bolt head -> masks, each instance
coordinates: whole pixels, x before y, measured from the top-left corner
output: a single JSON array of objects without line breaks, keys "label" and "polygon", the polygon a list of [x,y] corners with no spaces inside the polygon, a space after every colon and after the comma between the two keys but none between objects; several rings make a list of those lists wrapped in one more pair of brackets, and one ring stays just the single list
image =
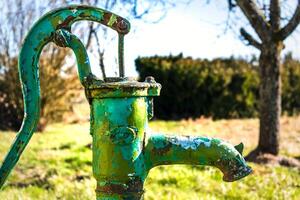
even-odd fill
[{"label": "bolt head", "polygon": [[151,76],[147,76],[145,79],[145,82],[152,83],[156,83],[155,79],[153,79],[155,78]]},{"label": "bolt head", "polygon": [[128,33],[129,29],[129,24],[124,20],[120,20],[117,24],[118,31],[122,33]]},{"label": "bolt head", "polygon": [[129,144],[133,142],[137,135],[137,128],[135,127],[130,126],[126,127],[118,127],[112,130],[110,136],[111,140],[114,144],[125,145]]}]

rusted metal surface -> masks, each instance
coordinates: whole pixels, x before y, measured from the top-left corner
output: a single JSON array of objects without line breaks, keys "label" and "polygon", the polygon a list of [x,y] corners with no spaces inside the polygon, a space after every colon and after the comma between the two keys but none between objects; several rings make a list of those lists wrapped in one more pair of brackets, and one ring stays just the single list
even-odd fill
[{"label": "rusted metal surface", "polygon": [[[26,37],[20,56],[20,63],[19,68],[24,97],[25,113],[23,124],[17,137],[0,170],[0,187],[2,186],[7,176],[18,160],[29,140],[36,126],[39,114],[40,95],[39,91],[38,68],[37,64],[41,50],[46,43],[53,41],[59,46],[71,48],[75,54],[78,66],[79,78],[85,89],[86,96],[90,104],[90,131],[93,141],[92,149],[93,153],[93,174],[97,182],[96,195],[98,199],[143,199],[144,183],[150,170],[154,167],[161,165],[182,164],[207,165],[219,168],[224,174],[223,181],[235,181],[248,175],[251,171],[242,156],[243,144],[234,146],[219,139],[205,137],[187,136],[169,136],[162,134],[150,134],[148,128],[148,122],[153,116],[153,98],[160,95],[161,84],[155,82],[154,77],[147,77],[145,82],[140,82],[124,77],[123,54],[123,35],[129,31],[129,22],[122,18],[112,13],[97,8],[82,6],[73,6],[51,12],[38,21]],[[92,75],[87,54],[81,41],[74,35],[70,34],[70,27],[73,22],[84,19],[100,22],[116,30],[122,37],[119,41],[120,77],[99,79]]]},{"label": "rusted metal surface", "polygon": [[[13,144],[0,169],[0,187],[3,185],[6,178],[19,159],[19,158],[29,141],[37,125],[40,112],[40,93],[38,69],[39,56],[44,46],[51,41],[55,41],[61,46],[68,46],[73,49],[76,56],[79,67],[79,76],[82,83],[84,82],[83,79],[91,79],[91,76],[83,77],[90,73],[90,67],[86,53],[81,44],[74,35],[68,38],[66,30],[71,30],[71,25],[75,22],[81,20],[88,20],[98,22],[111,28],[121,34],[125,34],[129,32],[130,28],[130,23],[125,19],[115,14],[99,8],[87,6],[70,6],[65,8],[61,8],[48,13],[38,20],[29,32],[24,41],[19,57],[19,69],[24,101],[24,117],[22,125]],[[69,43],[63,43],[69,40],[70,39]],[[119,26],[120,23],[126,25]],[[59,33],[62,28],[61,34]]]},{"label": "rusted metal surface", "polygon": [[91,107],[91,124],[90,128],[93,139],[93,174],[97,181],[97,195],[100,200],[103,195],[110,199],[122,199],[120,194],[128,195],[127,190],[131,190],[131,186],[129,183],[133,180],[141,180],[135,187],[139,188],[143,187],[144,182],[150,170],[154,167],[161,165],[182,164],[205,165],[214,166],[220,169],[224,174],[223,181],[235,181],[248,175],[251,171],[241,154],[243,149],[242,144],[234,146],[219,139],[205,137],[185,136],[169,136],[162,134],[150,134],[148,131],[148,120],[153,116],[152,98],[159,95],[161,87],[153,78],[149,78],[144,82],[139,82],[122,79],[115,79],[110,82],[97,82],[96,80],[86,87],[86,91]]},{"label": "rusted metal surface", "polygon": [[119,43],[118,44],[118,49],[119,55],[118,59],[119,65],[119,75],[120,77],[124,77],[125,76],[124,67],[124,35],[122,34],[118,34]]},{"label": "rusted metal surface", "polygon": [[68,47],[72,49],[75,55],[77,61],[78,71],[78,75],[81,83],[84,87],[87,78],[93,76],[90,68],[90,64],[87,52],[82,42],[76,36],[72,34],[68,31],[64,29],[58,29],[55,33],[55,35],[53,39],[53,42],[57,45],[61,47]]},{"label": "rusted metal surface", "polygon": [[161,134],[153,134],[149,136],[148,143],[146,146],[145,156],[152,159],[146,159],[148,163],[147,165],[150,169],[155,166],[167,164],[184,164],[203,165],[214,166],[220,169],[224,175],[223,180],[229,182],[241,179],[251,173],[251,168],[247,166],[246,162],[242,156],[242,149],[235,147],[228,143],[219,139],[213,138],[194,136],[168,136]]},{"label": "rusted metal surface", "polygon": [[[154,83],[150,84],[146,82],[127,81],[125,78],[123,80],[116,82],[95,83],[86,88],[91,108],[91,133],[93,137],[93,174],[97,181],[97,188],[103,188],[103,186],[109,185],[109,188],[119,189],[119,194],[126,190],[124,194],[128,195],[128,191],[135,191],[135,193],[142,195],[142,190],[136,188],[143,188],[143,184],[148,173],[144,159],[145,135],[148,122],[148,98],[159,95],[160,88],[160,84]],[[99,198],[105,194],[105,191],[96,190]],[[124,199],[120,197],[115,199]]]}]

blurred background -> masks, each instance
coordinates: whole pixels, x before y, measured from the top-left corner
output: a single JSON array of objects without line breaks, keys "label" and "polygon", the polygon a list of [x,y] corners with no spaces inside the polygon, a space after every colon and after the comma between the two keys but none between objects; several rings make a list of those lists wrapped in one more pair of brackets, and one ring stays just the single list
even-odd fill
[{"label": "blurred background", "polygon": [[[244,7],[243,1],[181,0],[177,1],[159,0],[84,0],[80,1],[56,0],[7,0],[0,3],[0,158],[3,159],[21,125],[23,117],[23,102],[18,70],[18,55],[24,39],[30,28],[41,16],[53,9],[73,4],[83,4],[97,6],[111,11],[128,19],[131,23],[131,32],[125,36],[125,75],[133,77],[142,81],[148,76],[153,76],[162,86],[161,96],[155,99],[155,118],[150,124],[151,130],[172,133],[203,135],[221,138],[235,144],[242,141],[245,145],[245,155],[249,155],[250,164],[255,171],[252,175],[238,182],[232,183],[224,183],[220,172],[214,168],[199,166],[178,166],[158,167],[151,171],[146,182],[145,199],[300,199],[300,62],[299,33],[300,7],[298,1],[294,0],[271,1],[265,0],[254,1],[259,19],[273,26],[276,12],[283,31],[277,41],[272,35],[269,43],[265,42],[263,28],[252,21]],[[74,55],[70,50],[50,44],[43,49],[40,62],[41,100],[41,115],[37,131],[4,188],[0,193],[0,199],[93,199],[95,184],[91,171],[91,137],[89,133],[89,106],[78,78]],[[98,78],[118,76],[117,45],[117,36],[115,32],[93,22],[76,22],[71,31],[80,38],[87,48],[93,72]],[[261,123],[262,113],[261,105],[265,95],[259,91],[264,79],[272,78],[272,74],[262,75],[261,68],[278,59],[278,69],[281,80],[281,89],[276,98],[279,103],[278,120],[279,128],[275,133],[276,144],[268,144],[270,148],[266,149],[260,136],[266,135],[261,127],[266,125]],[[280,51],[266,62],[262,58],[262,54],[267,52],[276,44]],[[277,9],[274,2],[279,2]]]}]

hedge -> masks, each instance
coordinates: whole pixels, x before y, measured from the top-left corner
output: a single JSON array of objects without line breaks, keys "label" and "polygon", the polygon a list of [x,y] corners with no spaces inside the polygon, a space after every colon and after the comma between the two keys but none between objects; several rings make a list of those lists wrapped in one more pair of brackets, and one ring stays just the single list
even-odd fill
[{"label": "hedge", "polygon": [[[176,56],[162,56],[140,57],[135,60],[136,68],[142,81],[148,76],[153,76],[157,82],[162,84],[161,96],[155,99],[155,117],[163,119],[168,119],[195,118],[201,116],[212,117],[216,119],[223,118],[249,118],[258,116],[259,81],[257,61],[254,59],[250,62],[245,59],[232,57],[228,58],[219,58],[211,60],[203,59],[193,59],[190,57],[184,57],[180,54]],[[300,109],[300,65],[299,61],[294,60],[291,55],[285,57],[284,62],[284,69],[282,75],[283,82],[282,105],[284,112],[291,115],[299,113]]]}]

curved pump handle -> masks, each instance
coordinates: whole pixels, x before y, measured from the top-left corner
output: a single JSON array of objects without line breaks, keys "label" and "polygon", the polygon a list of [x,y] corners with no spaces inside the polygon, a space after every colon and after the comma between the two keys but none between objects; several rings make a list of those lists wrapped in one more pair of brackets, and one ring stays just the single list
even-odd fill
[{"label": "curved pump handle", "polygon": [[117,15],[102,9],[94,7],[78,5],[58,9],[50,12],[45,15],[38,21],[35,24],[29,32],[24,41],[24,43],[19,56],[18,69],[19,70],[24,102],[24,116],[22,124],[14,142],[5,158],[0,170],[0,188],[2,187],[6,179],[13,168],[16,164],[29,141],[37,125],[40,113],[40,84],[38,70],[38,64],[41,51],[46,44],[52,41],[60,46],[69,47],[74,51],[77,60],[79,77],[82,84],[85,85],[85,79],[92,75],[88,57],[84,46],[76,36],[71,34],[68,30],[71,30],[71,26],[74,22],[82,20],[88,20],[100,23],[109,27],[118,32],[119,38],[119,60],[120,76],[124,76],[123,53],[123,36],[128,33],[130,29],[130,23],[125,19]]}]

